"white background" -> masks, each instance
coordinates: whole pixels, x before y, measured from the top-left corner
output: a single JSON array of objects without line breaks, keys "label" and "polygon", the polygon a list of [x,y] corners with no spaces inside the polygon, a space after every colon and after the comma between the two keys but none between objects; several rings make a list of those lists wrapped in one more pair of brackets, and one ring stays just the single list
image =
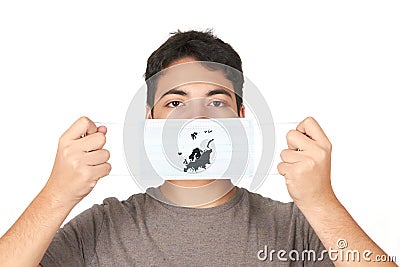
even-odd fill
[{"label": "white background", "polygon": [[[239,3],[232,1],[161,1],[157,4],[151,1],[1,1],[0,6],[0,165],[0,236],[9,228],[44,185],[51,171],[59,137],[81,114],[101,122],[123,122],[126,110],[137,89],[141,86],[148,56],[168,38],[170,31],[213,28],[219,37],[233,46],[242,57],[244,72],[263,92],[276,122],[299,121],[309,115],[316,117],[333,144],[332,169],[332,182],[337,196],[365,231],[387,252],[400,260],[400,230],[398,226],[399,155],[400,147],[399,137],[400,41],[400,4],[396,1],[364,1],[283,1],[259,4],[246,1]],[[121,126],[114,124],[109,127],[107,147],[112,151],[113,175],[102,179],[92,193],[73,210],[67,221],[85,209],[109,196],[115,196],[122,200],[140,191],[131,178],[117,175],[127,172],[122,158]],[[282,176],[272,174],[257,193],[282,201],[290,201]],[[286,129],[282,129],[277,138],[283,145]]]}]

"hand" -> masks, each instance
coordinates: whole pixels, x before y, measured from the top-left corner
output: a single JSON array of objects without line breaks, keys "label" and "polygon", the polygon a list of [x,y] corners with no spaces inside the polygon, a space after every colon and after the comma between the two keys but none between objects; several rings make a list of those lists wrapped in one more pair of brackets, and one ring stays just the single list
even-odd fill
[{"label": "hand", "polygon": [[296,126],[296,130],[291,130],[287,133],[286,140],[287,138],[288,149],[283,150],[280,155],[282,161],[278,165],[278,172],[285,177],[288,192],[298,207],[311,207],[335,199],[330,179],[331,165],[331,155],[332,145],[319,125],[313,117],[308,117]]},{"label": "hand", "polygon": [[76,204],[92,191],[99,179],[109,174],[112,166],[107,162],[111,154],[106,149],[102,149],[106,141],[105,135],[107,131],[105,126],[97,127],[88,117],[81,117],[60,137],[54,165],[49,179],[45,187],[45,190],[62,202]]}]

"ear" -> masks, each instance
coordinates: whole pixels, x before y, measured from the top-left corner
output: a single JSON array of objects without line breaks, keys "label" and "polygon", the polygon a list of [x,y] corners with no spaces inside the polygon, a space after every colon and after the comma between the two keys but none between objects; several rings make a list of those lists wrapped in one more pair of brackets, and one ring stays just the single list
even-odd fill
[{"label": "ear", "polygon": [[240,118],[244,118],[245,116],[245,107],[243,103],[242,103],[240,108],[240,112],[239,115],[240,113]]},{"label": "ear", "polygon": [[151,110],[149,106],[149,105],[146,104],[146,119],[153,119],[151,112]]}]

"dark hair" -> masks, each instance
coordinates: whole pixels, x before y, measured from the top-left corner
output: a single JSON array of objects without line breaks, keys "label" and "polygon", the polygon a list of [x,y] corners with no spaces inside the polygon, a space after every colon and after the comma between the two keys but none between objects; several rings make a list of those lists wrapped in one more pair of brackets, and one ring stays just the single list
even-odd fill
[{"label": "dark hair", "polygon": [[225,74],[226,78],[230,80],[233,84],[236,97],[237,110],[239,114],[242,103],[243,87],[244,78],[242,72],[242,62],[240,57],[236,51],[231,46],[215,36],[211,30],[201,31],[189,31],[183,32],[179,31],[170,34],[172,34],[167,41],[151,54],[147,61],[145,77],[147,84],[147,103],[153,113],[154,100],[156,88],[156,84],[148,82],[149,78],[166,68],[174,61],[187,57],[192,57],[199,61],[210,61],[226,65],[239,71],[234,72],[228,68],[221,68]]}]

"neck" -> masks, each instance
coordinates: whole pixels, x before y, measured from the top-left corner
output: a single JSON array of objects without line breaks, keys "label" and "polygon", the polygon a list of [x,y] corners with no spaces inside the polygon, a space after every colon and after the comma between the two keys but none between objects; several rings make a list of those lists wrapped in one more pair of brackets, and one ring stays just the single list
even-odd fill
[{"label": "neck", "polygon": [[163,183],[160,188],[161,191],[166,198],[173,203],[179,206],[198,208],[209,208],[221,205],[231,199],[235,195],[237,188],[232,183],[230,179],[216,179],[212,180],[168,180]]}]

